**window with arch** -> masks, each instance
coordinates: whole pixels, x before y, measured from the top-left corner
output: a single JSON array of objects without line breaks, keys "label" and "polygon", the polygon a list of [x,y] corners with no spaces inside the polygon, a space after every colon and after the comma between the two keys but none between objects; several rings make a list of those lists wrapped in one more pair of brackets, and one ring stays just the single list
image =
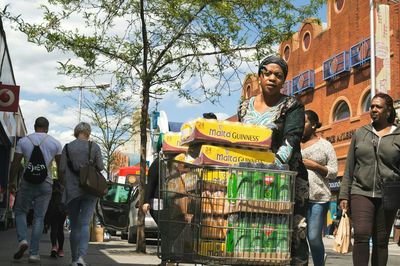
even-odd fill
[{"label": "window with arch", "polygon": [[340,12],[343,8],[345,0],[336,0],[335,3],[335,7],[337,12]]},{"label": "window with arch", "polygon": [[371,103],[371,95],[370,90],[364,97],[362,101],[362,106],[361,104],[362,112],[362,113],[369,112]]},{"label": "window with arch", "polygon": [[304,50],[308,50],[308,49],[310,46],[311,39],[311,35],[310,32],[306,32],[303,36],[303,48]]},{"label": "window with arch", "polygon": [[350,110],[348,104],[344,101],[340,101],[336,106],[334,113],[333,121],[338,121],[346,119],[350,117]]},{"label": "window with arch", "polygon": [[284,49],[284,60],[287,62],[289,60],[290,54],[290,49],[289,45],[286,45]]},{"label": "window with arch", "polygon": [[246,90],[246,98],[250,98],[251,90],[251,86],[249,85],[247,85]]}]

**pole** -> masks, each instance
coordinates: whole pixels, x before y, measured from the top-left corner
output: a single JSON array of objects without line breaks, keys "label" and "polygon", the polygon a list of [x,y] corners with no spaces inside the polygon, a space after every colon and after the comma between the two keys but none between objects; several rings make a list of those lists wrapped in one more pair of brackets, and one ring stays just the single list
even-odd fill
[{"label": "pole", "polygon": [[371,65],[370,63],[371,68],[370,72],[371,76],[371,90],[370,88],[371,94],[371,99],[375,96],[376,90],[376,77],[375,70],[376,72],[375,65],[375,29],[374,31],[375,26],[374,19],[375,21],[374,4],[374,0],[370,0],[370,41],[371,61],[370,59]]},{"label": "pole", "polygon": [[79,112],[78,117],[78,123],[82,122],[81,121],[81,115],[82,107],[83,87],[79,87],[80,92],[79,96],[78,105]]}]

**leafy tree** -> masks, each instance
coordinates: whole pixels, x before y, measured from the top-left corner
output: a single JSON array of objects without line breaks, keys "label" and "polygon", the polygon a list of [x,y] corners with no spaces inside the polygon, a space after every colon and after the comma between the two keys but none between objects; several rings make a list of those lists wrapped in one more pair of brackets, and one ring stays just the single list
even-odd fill
[{"label": "leafy tree", "polygon": [[91,98],[86,98],[83,105],[87,110],[84,115],[88,117],[93,127],[100,130],[96,132],[93,132],[92,136],[97,142],[101,148],[104,156],[105,165],[107,173],[107,177],[109,180],[111,171],[118,164],[117,157],[117,150],[126,143],[131,140],[132,136],[136,133],[135,131],[140,120],[140,116],[135,115],[134,111],[138,109],[132,96],[127,93],[123,88],[117,87],[104,90],[91,90]]},{"label": "leafy tree", "polygon": [[[67,52],[71,52],[85,63],[78,65],[71,60],[62,64],[60,70],[67,75],[87,75],[100,74],[110,71],[117,75],[121,82],[130,84],[141,96],[142,103],[140,128],[141,132],[141,176],[139,205],[143,205],[143,187],[145,178],[146,132],[149,104],[151,96],[159,96],[171,90],[177,91],[179,96],[195,102],[209,101],[216,102],[221,95],[231,91],[230,82],[242,78],[241,67],[248,62],[254,62],[271,52],[271,47],[290,37],[294,26],[315,13],[324,0],[310,0],[306,5],[297,6],[288,0],[106,0],[49,0],[43,7],[43,22],[35,24],[24,21],[23,17],[3,11],[2,15],[14,21],[20,30],[26,34],[29,41],[45,46],[50,51],[56,49]],[[145,252],[144,231],[144,214],[141,210],[139,214],[138,240],[137,251]],[[73,30],[71,22],[81,19],[82,23],[79,28]],[[188,86],[193,80],[197,81],[196,85]],[[211,81],[215,81],[215,86],[207,86]]]}]

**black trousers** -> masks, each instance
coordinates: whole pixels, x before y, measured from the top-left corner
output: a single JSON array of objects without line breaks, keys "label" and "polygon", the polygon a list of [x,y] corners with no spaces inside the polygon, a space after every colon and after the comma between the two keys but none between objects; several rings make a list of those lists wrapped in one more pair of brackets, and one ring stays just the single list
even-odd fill
[{"label": "black trousers", "polygon": [[52,216],[49,217],[51,230],[50,237],[52,245],[53,246],[54,246],[58,245],[58,249],[63,249],[64,239],[64,223],[66,218],[66,214],[64,213],[58,212],[54,212]]},{"label": "black trousers", "polygon": [[388,256],[388,243],[392,226],[395,218],[396,211],[386,211],[384,210],[381,198],[375,198],[358,195],[351,195],[351,217],[354,230],[353,262],[354,266],[367,266],[370,258],[365,254],[369,254],[369,240],[372,236],[373,247],[372,251],[371,266],[384,266],[387,264]]}]

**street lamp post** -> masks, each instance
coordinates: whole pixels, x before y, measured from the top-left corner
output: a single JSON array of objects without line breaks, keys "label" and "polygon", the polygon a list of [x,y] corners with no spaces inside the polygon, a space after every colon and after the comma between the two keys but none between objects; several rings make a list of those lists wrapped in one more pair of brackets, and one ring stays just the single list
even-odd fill
[{"label": "street lamp post", "polygon": [[60,89],[65,90],[70,90],[79,89],[78,107],[79,111],[78,116],[78,123],[81,122],[82,103],[83,95],[83,89],[105,89],[110,87],[110,84],[99,84],[101,85],[87,86],[80,85],[78,86],[71,86],[65,87],[67,86],[61,86]]}]

